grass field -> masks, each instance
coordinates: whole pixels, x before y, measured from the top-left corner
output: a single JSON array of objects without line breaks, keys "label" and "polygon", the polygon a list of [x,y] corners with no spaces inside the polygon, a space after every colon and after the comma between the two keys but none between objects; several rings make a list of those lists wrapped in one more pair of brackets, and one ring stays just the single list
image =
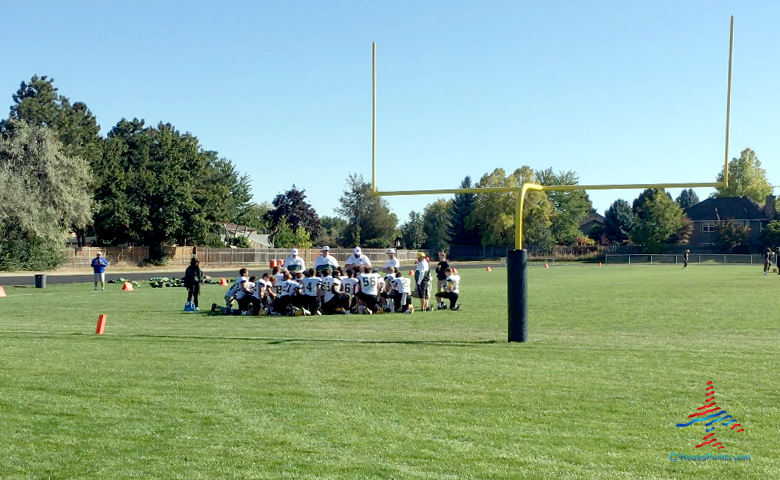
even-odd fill
[{"label": "grass field", "polygon": [[[91,285],[51,286],[45,290],[7,288],[8,298],[0,298],[0,479],[114,479],[384,478],[415,479],[509,478],[567,479],[780,478],[780,357],[780,276],[761,276],[759,267],[694,266],[687,272],[664,266],[566,266],[529,271],[529,343],[506,344],[506,271],[461,270],[463,312],[417,312],[412,315],[306,317],[224,317],[180,312],[186,295],[183,289],[149,289],[121,292],[116,284],[105,292],[93,292]],[[703,404],[706,381],[713,381],[717,402],[746,428],[741,434],[719,426],[714,432],[726,449],[695,448],[705,434],[702,426],[675,428]],[[669,461],[670,453],[750,455],[750,461]],[[225,287],[206,286],[201,306],[220,301]],[[99,313],[109,316],[104,337],[93,334]]]}]

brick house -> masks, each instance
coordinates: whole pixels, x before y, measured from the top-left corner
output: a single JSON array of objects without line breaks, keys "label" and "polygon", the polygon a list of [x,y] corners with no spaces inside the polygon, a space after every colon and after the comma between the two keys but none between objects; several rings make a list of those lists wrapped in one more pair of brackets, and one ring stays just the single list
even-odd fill
[{"label": "brick house", "polygon": [[764,207],[747,197],[734,197],[710,198],[685,209],[685,213],[693,222],[693,231],[688,244],[694,246],[709,246],[714,245],[715,228],[719,221],[725,221],[732,218],[737,225],[747,225],[750,229],[750,234],[748,238],[749,244],[756,246],[762,245],[759,239],[760,232],[770,221],[778,219],[776,207],[776,197],[768,196]]}]

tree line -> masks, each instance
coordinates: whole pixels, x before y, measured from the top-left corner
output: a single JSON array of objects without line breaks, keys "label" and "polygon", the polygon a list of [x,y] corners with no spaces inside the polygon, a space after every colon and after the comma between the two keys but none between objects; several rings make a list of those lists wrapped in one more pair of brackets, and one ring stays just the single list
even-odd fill
[{"label": "tree line", "polygon": [[[103,138],[96,118],[83,102],[74,102],[59,93],[52,78],[34,76],[14,93],[9,116],[0,122],[0,269],[48,269],[62,263],[65,237],[74,232],[80,247],[89,235],[105,246],[128,244],[151,246],[151,262],[165,262],[162,246],[173,244],[225,246],[223,223],[245,225],[270,235],[275,247],[308,247],[313,245],[423,248],[433,251],[446,250],[449,245],[512,245],[514,241],[514,209],[518,193],[457,194],[451,200],[439,199],[412,213],[401,224],[384,198],[371,196],[371,185],[359,175],[350,173],[334,216],[319,216],[296,184],[269,202],[253,202],[250,177],[240,173],[232,161],[203,146],[195,135],[181,132],[168,122],[148,126],[143,119],[120,119]],[[608,243],[643,245],[647,251],[662,251],[670,245],[686,243],[693,225],[682,210],[698,201],[694,190],[684,190],[675,201],[663,189],[644,190],[632,204],[617,199],[606,212],[606,225],[586,236],[579,230],[582,222],[594,209],[586,191],[552,192],[529,191],[525,202],[523,240],[528,247],[548,251],[553,245]],[[729,187],[717,189],[713,196],[747,196],[761,203],[773,190],[754,151],[747,149],[730,162]],[[575,171],[535,170],[526,165],[510,173],[498,168],[475,181],[466,176],[459,187],[517,187],[528,181],[548,185],[574,185],[580,181]],[[747,237],[743,227],[723,222],[717,234],[730,249]],[[226,239],[237,246],[248,246],[246,238]]]}]

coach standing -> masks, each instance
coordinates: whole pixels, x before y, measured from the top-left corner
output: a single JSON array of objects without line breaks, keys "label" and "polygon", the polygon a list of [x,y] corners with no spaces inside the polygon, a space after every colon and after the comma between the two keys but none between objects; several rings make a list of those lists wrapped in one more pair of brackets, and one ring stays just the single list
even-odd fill
[{"label": "coach standing", "polygon": [[428,262],[423,253],[419,252],[417,256],[418,258],[415,273],[415,278],[418,295],[420,299],[422,311],[428,311],[428,301],[430,293],[430,267]]},{"label": "coach standing", "polygon": [[306,269],[304,260],[299,257],[299,253],[297,248],[293,248],[291,251],[291,256],[286,259],[282,267],[291,272],[302,272]]},{"label": "coach standing", "polygon": [[101,252],[97,251],[96,258],[92,260],[91,265],[93,269],[94,285],[94,290],[97,291],[98,282],[100,282],[102,287],[103,292],[105,289],[105,268],[107,267],[108,263],[102,256]]}]

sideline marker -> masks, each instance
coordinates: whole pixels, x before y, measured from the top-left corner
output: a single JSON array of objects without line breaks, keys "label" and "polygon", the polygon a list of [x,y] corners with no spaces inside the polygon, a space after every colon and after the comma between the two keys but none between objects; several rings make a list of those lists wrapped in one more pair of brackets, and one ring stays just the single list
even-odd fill
[{"label": "sideline marker", "polygon": [[5,297],[7,296],[5,292],[3,287],[1,285],[0,288],[0,297]]},{"label": "sideline marker", "polygon": [[220,281],[220,286],[228,286],[228,282],[227,282],[226,278],[222,277]]},{"label": "sideline marker", "polygon": [[131,282],[127,281],[128,282],[124,282],[122,288],[123,291],[134,291],[133,286]]},{"label": "sideline marker", "polygon": [[104,334],[105,325],[107,316],[103,314],[100,314],[99,317],[96,330],[96,334],[100,335]]},{"label": "sideline marker", "polygon": [[492,270],[493,269],[489,266],[487,266],[486,269],[486,271],[491,272]]},{"label": "sideline marker", "polygon": [[414,275],[414,271],[413,270],[409,270],[409,271],[408,275],[410,276]]},{"label": "sideline marker", "polygon": [[549,264],[545,263],[544,268],[550,269],[548,268],[550,268]]}]

